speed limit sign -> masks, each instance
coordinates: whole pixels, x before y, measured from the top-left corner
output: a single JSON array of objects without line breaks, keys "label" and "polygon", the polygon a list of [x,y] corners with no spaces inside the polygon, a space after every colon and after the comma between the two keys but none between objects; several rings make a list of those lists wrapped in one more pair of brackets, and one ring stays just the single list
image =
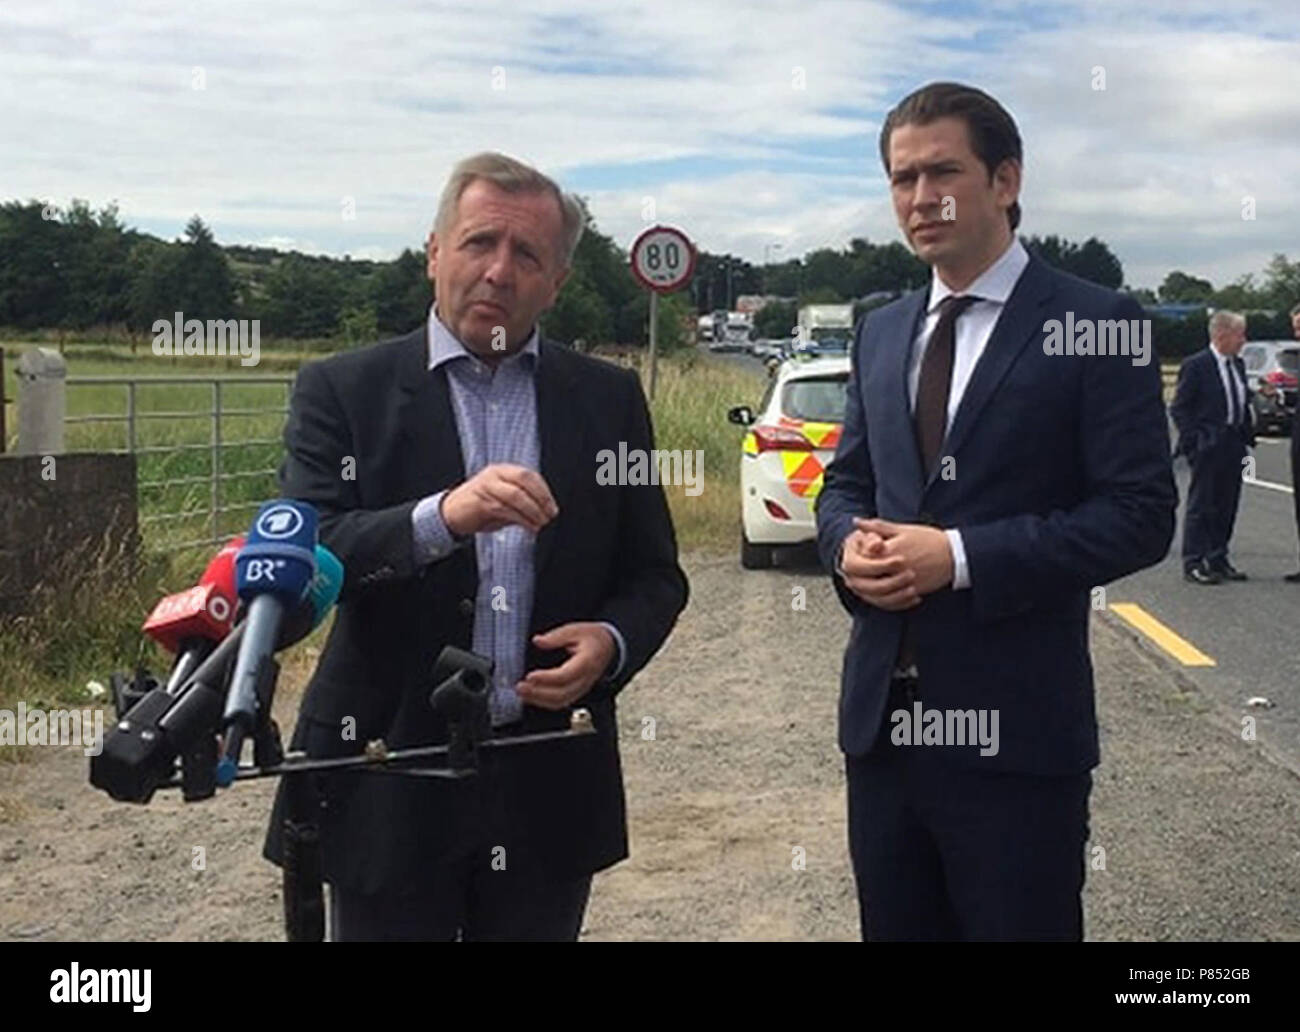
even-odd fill
[{"label": "speed limit sign", "polygon": [[632,272],[635,278],[650,291],[648,320],[649,356],[649,397],[654,398],[657,374],[658,303],[659,295],[673,292],[687,285],[693,274],[696,258],[694,247],[682,231],[672,227],[657,225],[642,232],[633,243],[630,254]]},{"label": "speed limit sign", "polygon": [[696,260],[695,250],[686,235],[676,228],[659,225],[647,229],[638,236],[631,249],[631,263],[633,274],[644,287],[658,293],[670,293],[683,287],[691,280]]}]

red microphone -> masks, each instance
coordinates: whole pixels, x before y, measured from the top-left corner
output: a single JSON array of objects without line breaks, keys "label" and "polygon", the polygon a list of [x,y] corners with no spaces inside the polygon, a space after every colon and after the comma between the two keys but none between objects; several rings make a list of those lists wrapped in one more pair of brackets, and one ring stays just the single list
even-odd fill
[{"label": "red microphone", "polygon": [[245,539],[238,536],[226,544],[209,563],[197,585],[182,592],[166,596],[157,604],[144,623],[143,631],[177,657],[166,685],[166,691],[171,694],[181,687],[197,667],[230,632],[234,622],[237,600],[235,558]]}]

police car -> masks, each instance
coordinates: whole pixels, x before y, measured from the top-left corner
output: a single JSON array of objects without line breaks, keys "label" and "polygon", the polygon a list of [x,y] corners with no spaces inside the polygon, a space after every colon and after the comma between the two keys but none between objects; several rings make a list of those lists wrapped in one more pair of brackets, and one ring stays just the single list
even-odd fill
[{"label": "police car", "polygon": [[795,356],[776,367],[757,411],[742,405],[728,410],[728,421],[747,428],[742,445],[741,472],[742,518],[741,565],[748,570],[771,567],[775,548],[803,543],[816,538],[813,504],[823,485],[823,476],[841,436],[850,370],[848,355],[829,357]]}]

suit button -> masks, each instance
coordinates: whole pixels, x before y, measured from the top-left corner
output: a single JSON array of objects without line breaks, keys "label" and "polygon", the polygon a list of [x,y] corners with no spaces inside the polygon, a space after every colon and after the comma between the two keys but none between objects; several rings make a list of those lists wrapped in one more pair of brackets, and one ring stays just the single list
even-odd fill
[{"label": "suit button", "polygon": [[473,614],[474,610],[474,603],[472,599],[464,598],[459,603],[459,610],[462,615],[469,616]]}]

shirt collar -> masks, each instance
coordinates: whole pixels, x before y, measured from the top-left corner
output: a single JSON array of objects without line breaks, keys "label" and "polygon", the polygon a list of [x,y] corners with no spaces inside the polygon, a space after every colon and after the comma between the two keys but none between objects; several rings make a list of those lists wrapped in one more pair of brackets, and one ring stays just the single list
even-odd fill
[{"label": "shirt collar", "polygon": [[[436,304],[430,306],[427,323],[428,353],[428,368],[430,372],[446,362],[464,357],[485,368],[486,364],[468,349],[461,342],[442,321],[436,312]],[[535,326],[522,349],[504,359],[503,363],[515,362],[523,355],[532,356],[524,362],[534,367],[540,358],[539,334]]]},{"label": "shirt collar", "polygon": [[[991,265],[964,290],[959,294],[975,296],[982,300],[1005,304],[1029,261],[1029,255],[1018,238],[1013,235],[1011,243],[997,260]],[[946,297],[958,293],[947,286],[936,272],[932,272],[932,278],[927,312],[933,312]]]}]

